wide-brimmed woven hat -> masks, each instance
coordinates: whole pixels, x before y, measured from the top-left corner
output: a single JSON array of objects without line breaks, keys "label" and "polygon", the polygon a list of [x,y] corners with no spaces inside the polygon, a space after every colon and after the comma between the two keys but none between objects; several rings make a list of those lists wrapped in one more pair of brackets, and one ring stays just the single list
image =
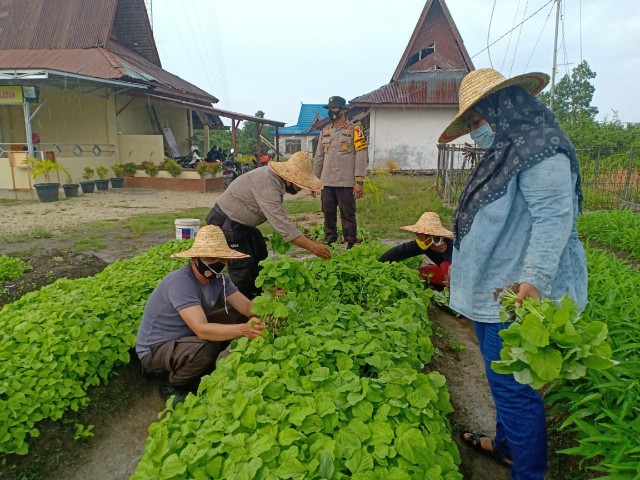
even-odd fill
[{"label": "wide-brimmed woven hat", "polygon": [[454,234],[449,230],[443,227],[437,213],[433,212],[424,212],[416,224],[407,226],[400,227],[402,229],[416,233],[428,235],[453,238]]},{"label": "wide-brimmed woven hat", "polygon": [[494,69],[478,69],[471,72],[462,80],[459,91],[459,111],[455,118],[443,132],[439,138],[439,143],[447,143],[469,132],[469,128],[465,121],[464,116],[479,100],[498,90],[517,85],[522,87],[529,92],[534,95],[541,91],[548,83],[550,78],[547,74],[540,72],[531,72],[508,79]]},{"label": "wide-brimmed woven hat", "polygon": [[245,258],[250,256],[241,252],[229,248],[223,232],[219,227],[212,225],[206,225],[198,231],[192,246],[188,249],[171,255],[172,258],[176,258],[189,257],[193,258],[198,257],[205,257],[227,259]]},{"label": "wide-brimmed woven hat", "polygon": [[295,152],[287,161],[281,162],[270,161],[268,165],[271,169],[283,179],[292,183],[299,187],[314,191],[318,191],[322,189],[322,183],[319,178],[312,174],[312,161],[308,154],[304,152]]}]

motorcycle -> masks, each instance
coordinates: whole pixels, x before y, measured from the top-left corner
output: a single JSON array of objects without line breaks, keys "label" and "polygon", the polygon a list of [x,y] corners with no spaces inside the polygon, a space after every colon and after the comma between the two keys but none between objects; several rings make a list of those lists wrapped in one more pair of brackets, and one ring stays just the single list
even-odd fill
[{"label": "motorcycle", "polygon": [[202,158],[199,153],[199,149],[195,144],[191,148],[191,156],[176,157],[175,160],[178,164],[184,168],[191,168],[189,169],[195,168],[198,162],[202,160]]},{"label": "motorcycle", "polygon": [[225,190],[239,175],[245,172],[242,172],[242,168],[239,163],[235,161],[233,154],[235,152],[231,149],[230,155],[223,163],[223,185]]}]

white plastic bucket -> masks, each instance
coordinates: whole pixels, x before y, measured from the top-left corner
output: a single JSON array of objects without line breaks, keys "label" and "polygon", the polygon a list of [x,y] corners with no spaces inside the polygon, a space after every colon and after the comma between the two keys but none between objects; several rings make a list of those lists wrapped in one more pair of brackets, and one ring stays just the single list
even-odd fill
[{"label": "white plastic bucket", "polygon": [[200,223],[201,223],[199,219],[187,219],[183,218],[181,219],[175,219],[174,223],[175,225],[176,239],[189,239],[194,238],[196,234],[200,228]]}]

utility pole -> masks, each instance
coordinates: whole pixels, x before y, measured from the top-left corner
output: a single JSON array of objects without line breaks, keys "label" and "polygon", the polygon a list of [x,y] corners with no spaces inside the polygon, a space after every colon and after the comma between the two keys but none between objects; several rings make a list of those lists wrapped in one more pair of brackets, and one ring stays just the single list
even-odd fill
[{"label": "utility pole", "polygon": [[557,67],[557,44],[559,23],[560,13],[560,4],[561,0],[556,0],[556,19],[555,30],[554,43],[553,56],[551,76],[550,99],[550,108],[553,112],[554,97],[555,89],[555,79]]}]

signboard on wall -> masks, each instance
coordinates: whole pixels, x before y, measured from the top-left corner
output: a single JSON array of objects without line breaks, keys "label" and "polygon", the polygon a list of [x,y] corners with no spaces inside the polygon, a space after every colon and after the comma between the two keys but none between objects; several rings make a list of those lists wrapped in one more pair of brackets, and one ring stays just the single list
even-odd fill
[{"label": "signboard on wall", "polygon": [[5,105],[10,104],[23,104],[23,95],[22,86],[17,85],[9,86],[0,86],[0,103]]}]

